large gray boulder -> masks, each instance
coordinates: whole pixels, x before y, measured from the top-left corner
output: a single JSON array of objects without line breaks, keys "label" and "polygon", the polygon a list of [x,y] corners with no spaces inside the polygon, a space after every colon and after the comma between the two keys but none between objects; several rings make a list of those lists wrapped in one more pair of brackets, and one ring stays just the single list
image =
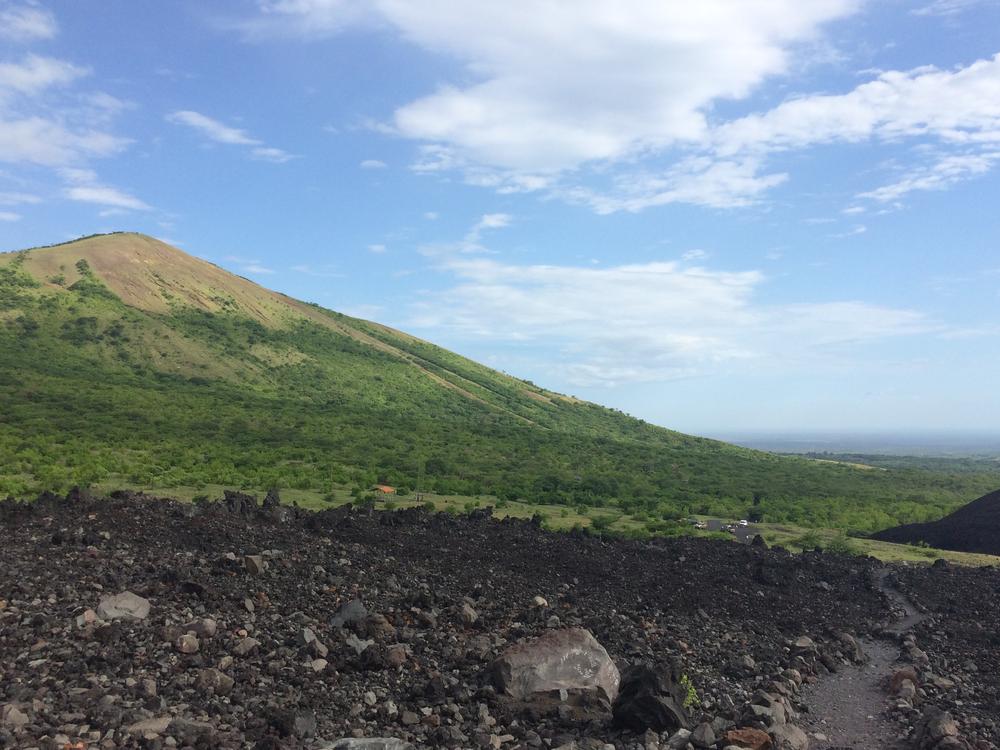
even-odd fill
[{"label": "large gray boulder", "polygon": [[618,695],[620,680],[619,671],[606,651],[588,630],[580,628],[550,630],[537,638],[515,644],[504,651],[491,667],[492,682],[498,691],[514,698],[524,700],[535,694],[563,690],[596,692],[610,704]]},{"label": "large gray boulder", "polygon": [[98,618],[107,621],[122,619],[127,620],[144,620],[149,614],[151,605],[149,601],[129,591],[125,591],[119,594],[106,596],[101,599],[97,611]]}]

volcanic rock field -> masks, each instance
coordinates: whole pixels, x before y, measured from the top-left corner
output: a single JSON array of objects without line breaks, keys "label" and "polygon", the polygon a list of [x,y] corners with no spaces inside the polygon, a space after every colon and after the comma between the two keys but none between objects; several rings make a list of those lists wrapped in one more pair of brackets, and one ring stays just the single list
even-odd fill
[{"label": "volcanic rock field", "polygon": [[438,748],[628,748],[995,748],[1000,739],[1000,575],[994,568],[888,567],[875,559],[818,553],[795,555],[757,545],[690,539],[634,541],[548,532],[532,521],[494,520],[486,510],[460,517],[417,510],[382,512],[341,508],[315,513],[233,492],[215,503],[189,504],[122,491],[104,499],[75,492],[0,505],[0,747],[76,750],[127,748]]}]

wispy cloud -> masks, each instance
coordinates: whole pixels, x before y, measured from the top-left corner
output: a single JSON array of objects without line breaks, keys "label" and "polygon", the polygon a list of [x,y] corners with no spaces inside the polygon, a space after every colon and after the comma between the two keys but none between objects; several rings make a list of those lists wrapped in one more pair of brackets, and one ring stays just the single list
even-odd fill
[{"label": "wispy cloud", "polygon": [[438,269],[456,279],[447,292],[413,306],[409,325],[479,340],[517,342],[523,352],[541,351],[540,360],[549,361],[551,352],[558,352],[561,370],[574,384],[611,386],[632,382],[657,381],[721,372],[737,366],[743,371],[816,364],[840,356],[844,348],[892,337],[932,333],[942,328],[918,312],[855,301],[769,305],[755,299],[766,278],[760,271],[721,271],[666,261],[598,268],[590,266],[516,265],[452,254],[438,259]]},{"label": "wispy cloud", "polygon": [[71,168],[65,168],[59,171],[68,184],[64,191],[67,198],[74,201],[91,203],[122,210],[143,211],[152,209],[148,204],[132,195],[118,188],[103,184],[99,180],[95,172],[89,169]]},{"label": "wispy cloud", "polygon": [[19,3],[13,2],[6,2],[0,5],[0,38],[10,42],[23,43],[54,38],[58,32],[58,26],[54,17],[50,12],[34,2]]},{"label": "wispy cloud", "polygon": [[19,192],[0,192],[0,205],[6,205],[11,206],[25,204],[37,204],[42,202],[42,198],[34,194]]},{"label": "wispy cloud", "polygon": [[991,2],[994,0],[934,0],[934,1],[912,11],[913,15],[930,16],[955,16],[961,13],[985,2]]},{"label": "wispy cloud", "polygon": [[709,257],[709,253],[702,249],[692,249],[682,253],[681,258],[685,261],[695,261],[704,260]]},{"label": "wispy cloud", "polygon": [[242,272],[253,274],[266,275],[275,274],[274,270],[259,264],[254,263],[242,267]]},{"label": "wispy cloud", "polygon": [[858,224],[843,232],[830,235],[831,237],[839,239],[845,239],[863,234],[867,232],[867,226],[860,224]]},{"label": "wispy cloud", "polygon": [[247,257],[233,254],[224,256],[224,260],[237,264],[240,272],[253,275],[269,275],[275,273],[274,269],[265,266],[260,259]]},{"label": "wispy cloud", "polygon": [[298,264],[290,267],[290,270],[308,276],[324,278],[342,278],[344,274],[336,270],[335,266],[328,264],[317,268],[307,264]]},{"label": "wispy cloud", "polygon": [[388,250],[384,244],[369,244],[367,247],[368,252],[375,254],[383,254]]},{"label": "wispy cloud", "polygon": [[[82,96],[72,86],[91,74],[89,69],[64,60],[29,53],[18,62],[0,62],[0,162],[33,164],[50,167],[58,167],[119,153],[130,141],[107,131],[107,124],[115,112],[107,108],[112,97],[99,91]],[[4,11],[9,13],[14,6],[0,6],[0,27]]]},{"label": "wispy cloud", "polygon": [[14,222],[19,220],[22,218],[21,215],[15,212],[7,211],[0,211],[0,221],[7,222]]},{"label": "wispy cloud", "polygon": [[72,130],[60,122],[40,116],[30,116],[19,119],[0,121],[0,161],[15,163],[32,163],[44,166],[60,166],[80,161],[92,157],[104,157],[119,153],[128,145],[129,140],[98,130],[85,128]]},{"label": "wispy cloud", "polygon": [[955,154],[942,157],[932,164],[920,166],[907,172],[903,177],[894,182],[864,193],[858,196],[884,203],[896,201],[908,193],[915,191],[944,190],[958,183],[989,172],[1000,160],[1000,150],[966,154]]},{"label": "wispy cloud", "polygon": [[29,53],[21,63],[0,63],[0,97],[6,92],[15,92],[25,95],[35,95],[48,88],[56,86],[63,86],[89,74],[89,70],[58,59]]},{"label": "wispy cloud", "polygon": [[193,129],[211,141],[229,145],[247,146],[252,157],[261,160],[282,163],[292,160],[295,156],[281,149],[267,146],[260,140],[249,135],[245,130],[227,125],[220,121],[195,111],[187,110],[180,110],[168,114],[166,118],[169,122],[186,126]]},{"label": "wispy cloud", "polygon": [[385,162],[377,159],[366,159],[359,163],[360,168],[370,170],[376,170],[385,169],[389,166]]},{"label": "wispy cloud", "polygon": [[213,141],[227,144],[256,146],[262,144],[259,140],[252,138],[243,130],[225,125],[219,121],[194,111],[184,110],[171,113],[166,117],[169,122],[186,125],[198,131],[203,135]]}]

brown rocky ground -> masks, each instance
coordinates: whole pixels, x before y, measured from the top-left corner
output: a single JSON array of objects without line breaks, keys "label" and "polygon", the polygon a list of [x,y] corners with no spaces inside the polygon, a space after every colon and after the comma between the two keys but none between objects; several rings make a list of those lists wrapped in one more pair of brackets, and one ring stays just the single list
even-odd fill
[{"label": "brown rocky ground", "polygon": [[[805,747],[809,739],[795,726],[811,707],[802,702],[799,683],[828,679],[862,659],[853,636],[902,638],[887,631],[894,605],[881,588],[880,564],[875,560],[814,553],[801,555],[723,542],[685,539],[639,542],[546,532],[530,522],[409,512],[375,513],[340,509],[312,514],[231,494],[226,502],[197,506],[126,493],[104,500],[74,494],[0,506],[0,747],[83,748],[260,747],[394,747],[361,742],[333,744],[342,738],[398,738],[419,747],[551,748],[764,747]],[[906,736],[918,747],[991,747],[997,740],[997,571],[900,570],[898,584],[932,611],[913,638],[903,643],[903,655],[917,664],[915,692],[869,708]],[[516,699],[500,693],[494,664],[510,645],[573,627],[590,631],[628,682],[641,664],[688,680],[699,698],[687,711],[691,733],[614,721],[606,703],[570,689]],[[132,592],[117,603],[120,609],[147,602],[150,610],[130,620],[108,596]],[[947,590],[980,599],[976,605],[951,603]],[[936,706],[953,713],[928,728]]]}]

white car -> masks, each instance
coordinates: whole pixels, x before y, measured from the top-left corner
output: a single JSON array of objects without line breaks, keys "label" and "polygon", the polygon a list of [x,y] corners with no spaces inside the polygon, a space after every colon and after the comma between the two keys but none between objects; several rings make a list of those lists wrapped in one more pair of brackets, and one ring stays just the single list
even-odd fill
[{"label": "white car", "polygon": [[742,527],[748,527],[749,524],[747,520],[740,520],[739,522],[739,526]]}]

